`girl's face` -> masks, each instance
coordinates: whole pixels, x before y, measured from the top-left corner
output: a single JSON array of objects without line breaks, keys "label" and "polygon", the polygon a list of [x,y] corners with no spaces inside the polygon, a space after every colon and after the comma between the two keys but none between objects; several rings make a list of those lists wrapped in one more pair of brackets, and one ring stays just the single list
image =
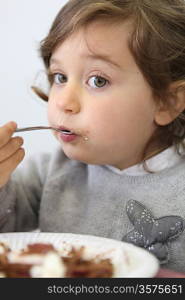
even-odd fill
[{"label": "girl's face", "polygon": [[124,169],[141,161],[145,147],[149,139],[156,129],[155,120],[157,109],[152,93],[151,89],[137,66],[128,47],[128,38],[131,31],[131,25],[128,23],[110,25],[100,22],[95,22],[90,25],[86,31],[82,29],[72,35],[66,40],[53,52],[50,63],[50,71],[53,82],[50,90],[48,108],[48,118],[51,125],[65,130],[69,130],[74,134],[62,133],[54,133],[61,144],[64,152],[69,158],[91,164],[106,164],[114,166],[120,169]]}]

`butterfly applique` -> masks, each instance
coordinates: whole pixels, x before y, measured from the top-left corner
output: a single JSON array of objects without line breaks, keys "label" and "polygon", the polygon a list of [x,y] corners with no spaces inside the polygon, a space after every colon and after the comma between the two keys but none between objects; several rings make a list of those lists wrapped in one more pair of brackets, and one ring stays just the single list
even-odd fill
[{"label": "butterfly applique", "polygon": [[159,259],[161,263],[166,263],[169,259],[169,254],[168,245],[170,240],[176,238],[181,234],[185,227],[185,223],[184,219],[179,216],[166,216],[156,219],[155,219],[150,210],[143,205],[139,202],[135,200],[129,200],[126,207],[127,214],[130,220],[134,227],[134,229],[124,236],[122,240],[128,242],[132,243],[138,246],[143,247],[148,250],[152,252]]}]

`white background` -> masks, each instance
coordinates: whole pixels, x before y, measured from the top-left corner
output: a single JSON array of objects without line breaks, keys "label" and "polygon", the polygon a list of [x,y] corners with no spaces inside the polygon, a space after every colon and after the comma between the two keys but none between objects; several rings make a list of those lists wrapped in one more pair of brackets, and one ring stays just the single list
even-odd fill
[{"label": "white background", "polygon": [[[0,89],[0,126],[9,121],[13,120],[17,122],[19,127],[24,127],[36,125],[47,125],[47,105],[35,95],[31,91],[30,87],[38,77],[38,73],[44,69],[38,50],[40,41],[46,36],[53,21],[60,8],[68,1],[66,0],[0,0]],[[24,138],[24,147],[28,156],[47,150],[51,152],[53,148],[58,144],[50,131],[45,131],[38,131],[21,133],[17,134]]]}]

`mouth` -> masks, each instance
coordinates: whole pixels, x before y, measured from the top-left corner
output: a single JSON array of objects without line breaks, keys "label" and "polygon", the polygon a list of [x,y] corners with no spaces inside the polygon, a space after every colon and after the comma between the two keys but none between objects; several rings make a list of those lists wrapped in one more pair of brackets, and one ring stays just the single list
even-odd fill
[{"label": "mouth", "polygon": [[61,132],[62,133],[66,135],[77,135],[77,133],[76,133],[72,130],[68,128],[64,127],[59,127],[59,129]]},{"label": "mouth", "polygon": [[86,135],[81,132],[83,131],[77,130],[73,131],[75,130],[62,126],[59,126],[57,127],[60,132],[59,134],[60,138],[61,139],[65,142],[71,142],[77,140],[79,139],[77,138],[81,138],[85,141],[88,141],[89,139]]},{"label": "mouth", "polygon": [[75,141],[79,136],[79,134],[72,129],[62,126],[59,126],[58,129],[60,130],[60,134],[59,136],[62,141],[66,143],[69,143]]}]

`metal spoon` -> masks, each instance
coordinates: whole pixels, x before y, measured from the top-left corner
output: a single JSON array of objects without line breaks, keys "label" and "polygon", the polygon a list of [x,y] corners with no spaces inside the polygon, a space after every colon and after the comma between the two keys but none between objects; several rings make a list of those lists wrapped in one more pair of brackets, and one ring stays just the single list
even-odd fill
[{"label": "metal spoon", "polygon": [[32,126],[34,127],[30,127],[18,128],[14,131],[17,132],[22,132],[26,131],[39,130],[47,129],[54,130],[60,132],[61,132],[61,130],[57,128],[45,126]]}]

